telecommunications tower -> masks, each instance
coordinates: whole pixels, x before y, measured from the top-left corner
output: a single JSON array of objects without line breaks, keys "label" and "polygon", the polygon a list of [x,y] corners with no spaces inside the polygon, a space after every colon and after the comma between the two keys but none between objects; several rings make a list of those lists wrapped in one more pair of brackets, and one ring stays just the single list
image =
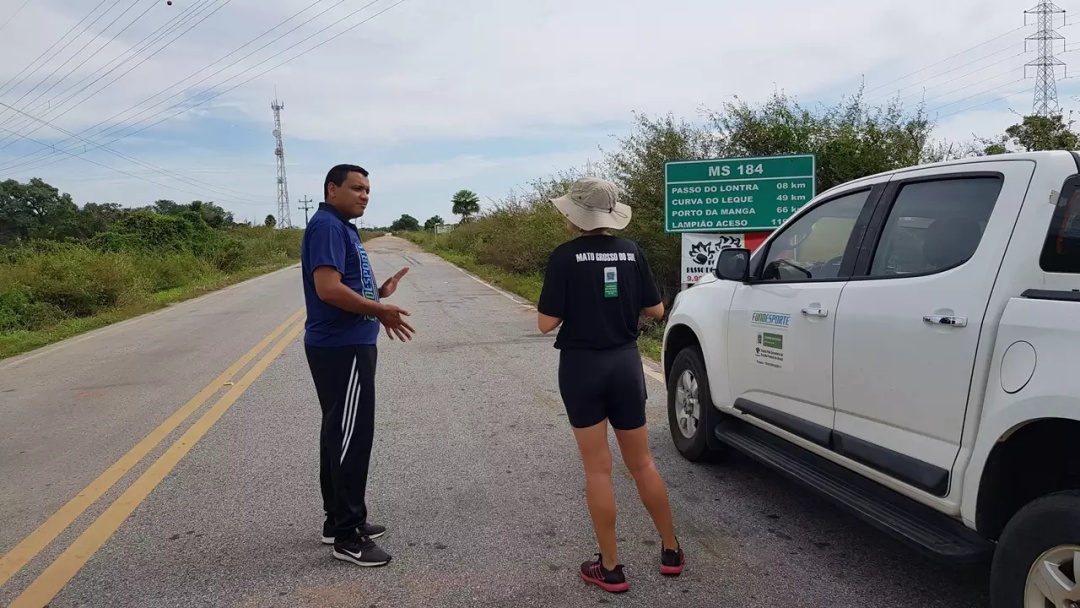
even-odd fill
[{"label": "telecommunications tower", "polygon": [[1027,41],[1038,41],[1038,58],[1025,64],[1025,77],[1027,67],[1033,67],[1037,69],[1034,97],[1033,114],[1044,117],[1057,114],[1060,110],[1057,97],[1056,77],[1055,70],[1057,66],[1062,66],[1066,64],[1057,58],[1054,52],[1054,44],[1056,40],[1064,40],[1064,38],[1054,27],[1053,21],[1056,14],[1063,14],[1063,23],[1065,10],[1054,4],[1052,0],[1040,0],[1037,6],[1025,12],[1025,25],[1027,25],[1027,14],[1033,14],[1037,16],[1038,31],[1025,39],[1025,52],[1027,48]]},{"label": "telecommunications tower", "polygon": [[274,120],[275,126],[273,134],[276,140],[275,154],[277,158],[277,182],[278,226],[284,228],[292,228],[289,209],[290,201],[288,193],[281,126],[280,113],[285,106],[275,98],[271,105],[274,112]]}]

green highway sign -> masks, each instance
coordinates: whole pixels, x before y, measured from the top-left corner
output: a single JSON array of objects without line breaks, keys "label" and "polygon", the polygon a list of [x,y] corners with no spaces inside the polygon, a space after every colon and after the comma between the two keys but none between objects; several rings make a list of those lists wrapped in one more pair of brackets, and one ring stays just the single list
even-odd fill
[{"label": "green highway sign", "polygon": [[673,161],[665,163],[665,231],[671,233],[689,232],[710,233],[739,233],[773,231],[815,196],[815,155],[800,155],[682,161]]}]

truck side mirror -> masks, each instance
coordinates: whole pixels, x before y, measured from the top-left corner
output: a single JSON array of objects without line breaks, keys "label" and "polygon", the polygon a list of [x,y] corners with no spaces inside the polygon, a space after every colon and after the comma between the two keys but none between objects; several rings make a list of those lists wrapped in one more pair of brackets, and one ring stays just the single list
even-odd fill
[{"label": "truck side mirror", "polygon": [[728,248],[720,251],[716,269],[716,274],[718,278],[731,281],[746,282],[749,278],[749,270],[751,253],[749,249],[743,248]]}]

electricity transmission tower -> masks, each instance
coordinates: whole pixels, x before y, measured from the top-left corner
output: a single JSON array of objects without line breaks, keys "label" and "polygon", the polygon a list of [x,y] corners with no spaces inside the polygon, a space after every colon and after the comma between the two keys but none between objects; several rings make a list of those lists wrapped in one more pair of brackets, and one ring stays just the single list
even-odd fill
[{"label": "electricity transmission tower", "polygon": [[1033,114],[1044,117],[1057,114],[1060,109],[1058,104],[1055,68],[1066,64],[1057,58],[1054,52],[1054,44],[1056,40],[1064,40],[1064,38],[1054,27],[1053,21],[1056,14],[1062,14],[1063,24],[1065,10],[1059,7],[1051,0],[1040,0],[1037,6],[1025,12],[1025,25],[1027,25],[1027,14],[1033,14],[1037,16],[1038,31],[1025,39],[1025,52],[1027,48],[1027,41],[1033,40],[1038,42],[1038,58],[1025,64],[1025,77],[1027,67],[1033,67],[1037,69],[1034,97]]},{"label": "electricity transmission tower", "polygon": [[300,199],[299,202],[303,204],[297,209],[302,209],[305,213],[305,227],[308,222],[308,212],[311,208],[310,203],[314,201],[305,195],[305,199]]},{"label": "electricity transmission tower", "polygon": [[276,140],[275,154],[277,158],[278,226],[285,228],[292,228],[289,207],[289,198],[287,184],[281,126],[280,113],[285,106],[275,98],[271,105],[274,112],[274,119],[275,127],[273,133]]}]

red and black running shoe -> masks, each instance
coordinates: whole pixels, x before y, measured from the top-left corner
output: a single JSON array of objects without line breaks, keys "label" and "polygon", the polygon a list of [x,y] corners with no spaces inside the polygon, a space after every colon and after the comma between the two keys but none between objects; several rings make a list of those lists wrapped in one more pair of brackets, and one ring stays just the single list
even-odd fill
[{"label": "red and black running shoe", "polygon": [[660,571],[662,575],[671,576],[677,576],[681,574],[685,563],[685,556],[680,545],[676,550],[666,549],[662,548],[661,555],[661,564]]},{"label": "red and black running shoe", "polygon": [[581,563],[581,576],[586,582],[594,584],[606,591],[613,593],[620,593],[628,591],[629,585],[623,572],[623,565],[618,565],[612,570],[607,570],[602,564],[602,556],[598,552],[596,560]]}]

